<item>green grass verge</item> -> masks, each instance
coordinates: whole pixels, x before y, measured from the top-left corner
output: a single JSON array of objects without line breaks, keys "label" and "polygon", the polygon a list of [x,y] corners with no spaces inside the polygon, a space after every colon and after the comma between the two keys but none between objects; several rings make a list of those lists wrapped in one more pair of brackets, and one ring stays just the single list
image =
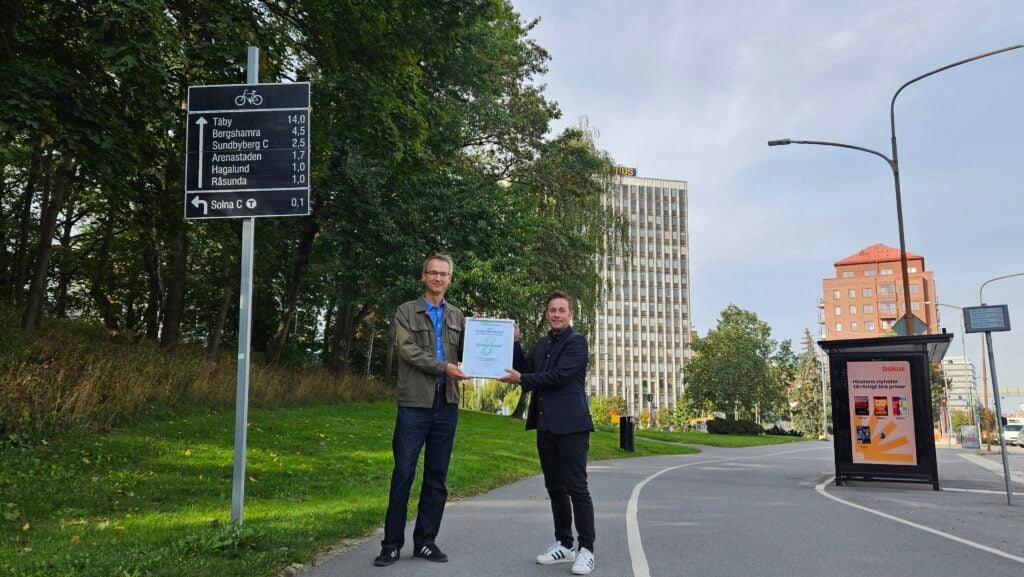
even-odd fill
[{"label": "green grass verge", "polygon": [[720,447],[737,448],[798,442],[806,440],[800,437],[767,435],[752,436],[744,435],[735,435],[713,434],[694,432],[674,432],[639,429],[635,432],[636,437],[691,444],[696,444]]},{"label": "green grass verge", "polygon": [[[71,433],[28,447],[8,446],[0,451],[0,574],[33,577],[179,576],[184,575],[249,576],[270,575],[289,563],[308,561],[317,551],[343,538],[361,536],[383,523],[391,468],[390,440],[396,411],[392,403],[356,403],[251,411],[248,444],[245,522],[241,532],[226,531],[231,499],[233,413],[207,413],[167,416],[106,433]],[[523,431],[523,422],[481,413],[462,412],[449,477],[449,490],[453,497],[476,494],[539,472],[533,432]],[[591,436],[591,460],[623,457],[616,432],[600,431]],[[635,456],[697,453],[695,448],[657,443],[638,443]]]}]

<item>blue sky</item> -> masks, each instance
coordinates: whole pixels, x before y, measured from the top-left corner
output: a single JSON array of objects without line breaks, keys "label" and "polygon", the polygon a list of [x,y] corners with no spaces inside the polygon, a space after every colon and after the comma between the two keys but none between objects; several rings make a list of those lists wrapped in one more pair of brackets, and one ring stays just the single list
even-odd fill
[{"label": "blue sky", "polygon": [[[817,334],[815,302],[821,295],[821,278],[834,274],[833,263],[877,242],[899,247],[892,173],[883,160],[865,153],[818,146],[767,147],[766,141],[778,138],[833,141],[867,147],[889,154],[889,103],[896,88],[916,76],[969,56],[1024,42],[1024,2],[895,0],[886,2],[684,1],[512,0],[525,19],[542,18],[531,36],[551,53],[550,72],[541,80],[564,114],[554,130],[577,124],[584,115],[600,133],[599,142],[621,165],[638,166],[640,176],[687,180],[690,197],[692,316],[701,336],[716,324],[719,312],[731,303],[753,311],[773,327],[775,338],[799,340],[805,327]],[[924,256],[926,267],[934,272],[939,302],[962,306],[978,304],[978,288],[986,279],[1024,271],[1024,53],[1021,49],[949,70],[908,87],[897,100],[896,113],[907,249]],[[987,303],[1009,305],[1014,332],[993,334],[1000,387],[1024,387],[1024,276],[992,283],[984,289]],[[980,338],[969,334],[966,352],[980,372]],[[958,311],[941,308],[942,325],[959,334]],[[1003,405],[1017,406],[1024,398],[1006,398]],[[960,355],[960,337],[955,338],[951,354]]]}]

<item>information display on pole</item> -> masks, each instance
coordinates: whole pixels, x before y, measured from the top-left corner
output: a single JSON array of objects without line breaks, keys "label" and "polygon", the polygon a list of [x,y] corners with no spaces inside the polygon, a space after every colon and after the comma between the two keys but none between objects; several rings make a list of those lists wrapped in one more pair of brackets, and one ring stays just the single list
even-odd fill
[{"label": "information display on pole", "polygon": [[310,84],[306,83],[248,84],[189,86],[188,99],[184,218],[197,219],[287,216],[309,215],[310,111]]}]

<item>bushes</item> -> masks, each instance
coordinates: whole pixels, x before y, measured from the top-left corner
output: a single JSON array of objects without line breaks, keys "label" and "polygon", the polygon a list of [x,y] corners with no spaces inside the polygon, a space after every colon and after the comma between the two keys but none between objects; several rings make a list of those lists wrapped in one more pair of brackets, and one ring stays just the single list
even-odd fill
[{"label": "bushes", "polygon": [[624,399],[620,397],[606,397],[592,396],[590,406],[592,418],[595,426],[609,426],[611,423],[611,415],[613,411],[620,415],[625,414],[626,404]]},{"label": "bushes", "polygon": [[770,428],[764,431],[764,434],[770,435],[799,437],[801,438],[805,436],[804,432],[794,429],[786,431],[788,430],[783,429],[776,424]]},{"label": "bushes", "polygon": [[748,420],[736,420],[735,419],[715,419],[708,421],[707,426],[708,432],[714,434],[754,435],[759,435],[764,432],[763,428],[754,421]]},{"label": "bushes", "polygon": [[[153,342],[128,334],[112,336],[95,324],[78,321],[51,319],[32,335],[21,335],[15,323],[0,323],[0,343],[14,345],[0,354],[0,433],[39,435],[70,427],[102,429],[157,410],[190,407],[229,409],[233,406],[236,386],[236,363],[232,355],[206,362],[202,348],[186,344],[171,352],[163,351]],[[259,408],[315,401],[369,401],[387,398],[393,393],[386,386],[374,380],[355,378],[338,378],[321,369],[290,370],[253,363],[250,370],[250,404]]]}]

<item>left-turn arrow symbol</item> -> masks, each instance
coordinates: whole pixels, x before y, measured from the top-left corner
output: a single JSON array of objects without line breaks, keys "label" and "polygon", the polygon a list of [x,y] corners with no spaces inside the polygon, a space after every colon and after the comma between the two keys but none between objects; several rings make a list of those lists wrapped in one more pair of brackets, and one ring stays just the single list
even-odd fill
[{"label": "left-turn arrow symbol", "polygon": [[200,199],[198,195],[193,197],[191,203],[195,208],[199,208],[202,204],[203,214],[204,216],[208,215],[208,203],[205,201]]}]

